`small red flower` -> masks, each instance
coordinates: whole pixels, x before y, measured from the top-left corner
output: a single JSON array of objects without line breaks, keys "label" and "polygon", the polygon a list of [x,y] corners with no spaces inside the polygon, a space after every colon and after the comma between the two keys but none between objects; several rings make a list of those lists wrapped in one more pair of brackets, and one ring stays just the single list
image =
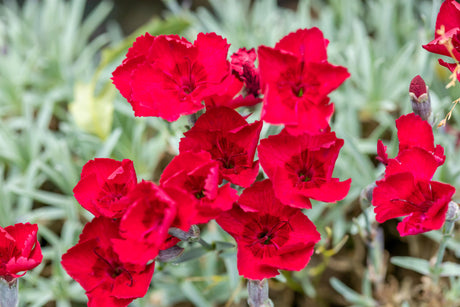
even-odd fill
[{"label": "small red flower", "polygon": [[147,265],[140,265],[123,262],[113,248],[112,240],[121,238],[118,230],[120,221],[103,217],[97,217],[91,222],[86,224],[80,237],[78,244],[68,250],[62,257],[61,264],[70,276],[79,283],[84,288],[89,299],[88,306],[101,306],[105,307],[114,306],[127,306],[133,299],[144,296],[148,289],[154,270],[154,262]]},{"label": "small red flower", "polygon": [[257,280],[274,277],[279,274],[278,269],[299,271],[307,265],[313,252],[314,246],[320,239],[320,235],[311,221],[298,209],[283,205],[275,196],[270,180],[265,180],[261,182],[256,182],[250,187],[244,190],[238,201],[239,206],[235,205],[232,210],[222,213],[216,220],[223,229],[233,236],[237,243],[237,263],[239,274],[249,279]]},{"label": "small red flower", "polygon": [[229,183],[219,187],[219,163],[211,158],[209,152],[183,152],[174,158],[163,171],[160,181],[161,187],[169,187],[183,190],[189,193],[196,202],[196,215],[192,219],[192,224],[196,224],[205,223],[216,217],[222,212],[231,209],[233,204],[238,198],[237,191],[231,188]]},{"label": "small red flower", "polygon": [[267,175],[273,183],[276,196],[282,203],[300,208],[311,208],[310,198],[326,202],[334,202],[342,199],[347,195],[350,185],[351,179],[340,182],[338,178],[332,178],[333,169],[340,149],[343,145],[343,139],[337,139],[334,132],[330,132],[317,135],[304,134],[297,136],[292,136],[283,130],[279,135],[274,135],[262,140],[258,148],[258,153],[261,165]]},{"label": "small red flower", "polygon": [[455,192],[455,188],[450,185],[434,181],[424,180],[419,180],[410,172],[402,172],[388,175],[382,180],[376,182],[377,186],[374,188],[372,202],[377,222],[382,223],[386,220],[403,216],[407,216],[399,223],[397,228],[401,236],[413,235],[441,228],[444,222],[449,203],[452,197]]},{"label": "small red flower", "polygon": [[[264,101],[262,113],[262,119],[267,122],[275,124],[284,124],[294,126],[300,125],[302,121],[312,119],[304,114],[304,110],[308,110],[311,104],[317,104],[316,108],[326,108],[316,111],[317,115],[322,114],[329,120],[332,109],[325,100],[326,96],[350,76],[345,67],[335,66],[327,62],[327,55],[326,48],[328,41],[324,39],[321,31],[316,28],[299,30],[285,37],[273,48],[262,46],[258,48],[259,65]],[[317,132],[324,127],[319,127],[309,132]]]},{"label": "small red flower", "polygon": [[[424,48],[428,51],[433,53],[451,57],[456,61],[460,61],[460,4],[454,0],[447,0],[442,3],[436,20],[435,33],[435,38],[427,44],[422,46]],[[443,66],[447,67],[451,72],[454,72],[456,68],[456,63],[447,63],[441,59],[439,59],[439,63]],[[456,71],[458,80],[460,80],[460,75],[458,71]],[[448,44],[451,47],[447,48]]]},{"label": "small red flower", "polygon": [[87,162],[82,169],[81,178],[73,190],[76,200],[86,209],[96,216],[105,216],[111,218],[120,218],[131,203],[127,196],[128,192],[136,186],[137,179],[132,160],[125,159],[121,161],[105,158],[97,158]]},{"label": "small red flower", "polygon": [[195,210],[193,200],[187,195],[179,190],[175,190],[170,189],[171,193],[167,193],[166,190],[159,187],[152,182],[142,180],[130,194],[132,204],[128,209],[122,218],[120,224],[120,234],[122,238],[111,240],[114,244],[114,249],[118,254],[122,261],[131,263],[144,264],[156,257],[168,237],[168,229],[173,226],[187,231],[191,225],[191,217],[195,215]]},{"label": "small red flower", "polygon": [[257,57],[257,55],[254,48],[247,50],[245,48],[241,48],[235,53],[231,57],[231,65],[233,72],[237,75],[240,80],[244,82],[245,87],[246,95],[251,95],[254,97],[258,97],[260,93],[260,83],[259,70],[255,67],[254,63]]},{"label": "small red flower", "polygon": [[379,156],[382,161],[386,161],[385,177],[377,182],[373,192],[372,202],[377,221],[381,223],[389,219],[406,216],[397,228],[401,236],[412,235],[421,233],[441,228],[444,222],[449,203],[456,189],[449,185],[431,180],[438,167],[444,163],[445,157],[443,153],[443,149],[440,145],[434,146],[434,139],[431,126],[419,116],[412,113],[402,116],[395,121],[398,129],[399,147],[398,155],[392,159],[388,159],[383,145],[379,140],[378,147]]},{"label": "small red flower", "polygon": [[175,121],[182,115],[194,113],[204,107],[202,101],[208,97],[224,91],[227,85],[224,81],[230,74],[230,66],[227,60],[228,45],[225,39],[213,33],[206,34],[200,33],[193,44],[175,35],[162,35],[154,37],[147,34],[143,37],[138,38],[122,64],[113,73],[113,82],[123,96],[131,103],[136,116],[157,116],[170,121]]},{"label": "small red flower", "polygon": [[239,113],[229,108],[223,107],[217,107],[208,110],[206,113],[199,117],[194,126],[188,131],[184,133],[185,137],[180,140],[180,152],[191,151],[197,152],[206,151],[210,153],[213,159],[219,162],[219,166],[221,178],[225,179],[237,185],[244,187],[250,186],[254,181],[259,171],[259,165],[258,161],[254,161],[255,152],[262,126],[260,120],[248,125],[246,121]]},{"label": "small red flower", "polygon": [[[453,56],[457,61],[460,60],[460,50],[459,52],[460,44],[460,4],[454,0],[447,0],[442,3],[436,20],[435,33],[435,39],[422,47],[429,51],[434,53],[451,57]],[[450,40],[453,46],[452,55],[448,50],[444,42],[446,40]],[[443,26],[444,30],[444,35],[440,31]]]},{"label": "small red flower", "polygon": [[43,257],[41,252],[41,248],[37,238],[38,225],[26,223],[26,224],[19,223],[5,228],[0,227],[0,277],[8,282],[10,282],[16,278],[23,276],[27,271],[33,269],[41,263]]},{"label": "small red flower", "polygon": [[257,56],[254,49],[247,50],[242,48],[232,55],[231,54],[232,62],[231,60],[232,75],[225,81],[227,85],[226,90],[212,96],[205,100],[206,107],[208,108],[220,106],[223,106],[235,109],[244,106],[253,106],[261,102],[260,93],[260,83],[259,70],[255,67],[254,62]]}]

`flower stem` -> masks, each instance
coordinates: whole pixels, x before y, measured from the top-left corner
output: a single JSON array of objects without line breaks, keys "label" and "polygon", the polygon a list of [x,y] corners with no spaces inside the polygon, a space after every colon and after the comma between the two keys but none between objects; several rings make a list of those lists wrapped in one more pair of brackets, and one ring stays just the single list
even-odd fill
[{"label": "flower stem", "polygon": [[254,280],[248,279],[247,287],[248,289],[248,303],[250,307],[274,307],[273,302],[269,298],[268,292],[269,292],[268,282],[267,279],[259,280]]},{"label": "flower stem", "polygon": [[436,285],[438,283],[441,272],[441,267],[442,261],[444,257],[445,250],[447,246],[448,240],[452,235],[455,224],[455,221],[446,220],[442,230],[442,237],[438,251],[435,265],[433,269],[433,281]]},{"label": "flower stem", "polygon": [[365,223],[365,233],[362,235],[368,249],[367,260],[367,264],[371,281],[374,285],[376,293],[380,296],[383,290],[383,282],[385,274],[385,265],[383,259],[384,240],[383,235],[383,230],[372,223],[371,218],[368,214],[367,208],[371,205],[373,187],[375,187],[375,183],[368,185],[361,193],[360,198],[360,203]]},{"label": "flower stem", "polygon": [[17,279],[12,280],[14,281],[8,282],[0,277],[0,307],[14,307],[18,306],[18,286]]}]

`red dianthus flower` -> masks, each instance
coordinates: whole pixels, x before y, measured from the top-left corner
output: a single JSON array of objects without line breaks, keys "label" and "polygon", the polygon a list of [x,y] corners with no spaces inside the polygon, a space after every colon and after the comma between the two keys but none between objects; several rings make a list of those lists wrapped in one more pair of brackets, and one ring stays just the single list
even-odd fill
[{"label": "red dianthus flower", "polygon": [[196,203],[196,214],[191,220],[191,224],[196,224],[205,223],[216,217],[222,212],[231,209],[233,204],[238,198],[237,191],[231,188],[229,183],[219,187],[219,163],[211,158],[209,152],[184,152],[175,157],[164,170],[160,179],[160,185],[163,187],[169,187],[183,190],[189,193]]},{"label": "red dianthus flower", "polygon": [[120,226],[120,232],[121,238],[112,240],[114,245],[114,249],[119,255],[122,261],[133,263],[144,264],[156,257],[168,237],[168,231],[171,226],[176,227],[187,231],[191,225],[191,219],[195,214],[194,202],[187,194],[176,189],[169,189],[170,193],[167,193],[168,189],[161,188],[152,182],[142,180],[130,194],[132,204],[121,219]]},{"label": "red dianthus flower", "polygon": [[276,197],[285,204],[300,208],[311,208],[310,198],[326,202],[334,202],[342,199],[347,195],[350,185],[351,179],[341,182],[336,178],[332,178],[333,169],[340,149],[343,145],[343,139],[337,139],[334,132],[330,132],[317,135],[304,134],[297,136],[292,136],[283,130],[279,135],[274,135],[262,140],[258,148],[258,153],[261,165],[267,175],[273,183]]},{"label": "red dianthus flower", "polygon": [[8,282],[12,281],[16,278],[23,276],[27,271],[33,269],[41,263],[43,257],[41,252],[41,248],[37,238],[38,225],[34,224],[25,223],[27,224],[18,223],[4,228],[0,227],[0,277]]},{"label": "red dianthus flower", "polygon": [[131,203],[127,196],[128,192],[136,186],[137,179],[132,160],[125,159],[121,161],[105,158],[97,158],[87,162],[83,167],[80,180],[73,190],[76,200],[86,209],[96,216],[103,216],[111,218],[120,218]]},{"label": "red dianthus flower", "polygon": [[121,261],[119,255],[114,251],[113,247],[112,240],[120,238],[118,230],[120,221],[103,217],[96,217],[93,221],[86,224],[80,236],[78,244],[68,250],[62,257],[61,264],[70,276],[79,283],[84,288],[89,299],[88,306],[100,306],[104,307],[115,306],[123,307],[128,305],[133,299],[144,296],[148,289],[154,270],[154,262],[147,265],[132,264]]},{"label": "red dianthus flower", "polygon": [[376,182],[377,186],[374,188],[372,201],[377,222],[382,223],[389,219],[404,216],[408,216],[399,223],[397,228],[401,236],[413,235],[441,228],[445,220],[448,205],[456,189],[450,185],[434,181],[424,180],[418,180],[411,172],[403,172],[387,176],[382,180]]},{"label": "red dianthus flower", "polygon": [[255,152],[263,122],[257,121],[249,125],[244,118],[237,112],[232,109],[224,107],[216,107],[209,110],[198,118],[194,126],[188,131],[184,133],[185,137],[180,140],[180,152],[191,151],[197,152],[202,151],[206,151],[210,153],[213,159],[219,162],[220,172],[221,178],[225,179],[237,185],[244,187],[250,186],[254,181],[259,171],[259,162],[254,160]]},{"label": "red dianthus flower", "polygon": [[307,265],[313,252],[314,246],[320,239],[320,235],[311,221],[298,209],[283,205],[275,196],[270,180],[265,180],[261,182],[256,182],[250,187],[245,189],[239,199],[238,204],[234,206],[232,210],[222,213],[216,220],[223,229],[233,236],[237,243],[237,265],[239,274],[249,279],[257,280],[274,277],[279,274],[278,269],[299,271]]},{"label": "red dianthus flower", "polygon": [[[435,39],[422,47],[429,51],[436,54],[452,57],[457,61],[460,61],[460,3],[454,0],[447,0],[442,3],[437,17],[435,29]],[[441,59],[439,59],[439,63],[453,72],[457,65],[454,63],[447,63]],[[450,51],[447,47],[448,43],[452,47]],[[457,79],[460,79],[460,75],[457,71]]]},{"label": "red dianthus flower", "polygon": [[376,186],[373,191],[372,202],[377,221],[381,223],[389,219],[406,216],[397,228],[401,236],[413,235],[441,228],[445,220],[448,205],[456,189],[449,185],[431,180],[438,167],[444,163],[445,157],[443,153],[444,149],[439,145],[434,146],[434,139],[431,126],[419,116],[413,113],[402,116],[395,121],[398,130],[399,148],[398,155],[392,159],[388,159],[382,142],[378,142],[378,159],[386,164],[385,175],[383,179],[376,182]]},{"label": "red dianthus flower", "polygon": [[146,35],[138,38],[122,63],[113,73],[113,82],[123,96],[131,103],[136,116],[156,116],[171,121],[177,120],[181,115],[192,114],[204,107],[202,102],[205,98],[224,91],[227,85],[224,81],[231,73],[227,55],[229,45],[226,40],[214,33],[198,34],[197,38],[193,44],[176,35],[162,35],[154,37],[146,33]]},{"label": "red dianthus flower", "polygon": [[[321,31],[316,28],[299,30],[286,36],[272,48],[261,45],[258,49],[259,65],[264,101],[262,113],[262,120],[274,124],[284,124],[296,127],[306,120],[312,120],[308,113],[309,108],[323,109],[315,111],[316,115],[322,115],[328,121],[334,108],[325,97],[332,91],[338,87],[349,75],[346,68],[339,66],[335,66],[327,62],[327,54],[326,49],[328,42],[323,36]],[[309,132],[320,132],[326,128],[322,125],[318,127],[307,127]],[[325,120],[318,120],[322,124]]]}]

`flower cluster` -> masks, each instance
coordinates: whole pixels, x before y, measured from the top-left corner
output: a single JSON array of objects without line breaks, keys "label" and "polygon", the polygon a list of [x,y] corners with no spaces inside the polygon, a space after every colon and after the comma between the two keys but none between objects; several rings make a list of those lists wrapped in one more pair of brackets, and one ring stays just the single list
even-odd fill
[{"label": "flower cluster", "polygon": [[458,80],[460,80],[460,72],[458,64],[460,60],[460,4],[455,0],[447,0],[442,3],[436,21],[435,32],[435,36],[433,40],[427,44],[423,46],[426,50],[433,53],[451,57],[456,63],[448,63],[441,59],[439,59],[439,63],[443,66],[448,68],[451,72],[455,74]]},{"label": "flower cluster", "polygon": [[[62,264],[67,271],[86,290],[90,306],[125,306],[132,300],[146,293],[157,257],[162,251],[172,247],[179,241],[171,236],[177,228],[187,232],[192,225],[206,223],[213,219],[237,241],[239,274],[249,279],[271,278],[279,274],[278,270],[301,270],[306,266],[320,237],[314,225],[301,210],[311,208],[311,199],[332,203],[347,196],[351,180],[342,181],[332,177],[335,163],[343,143],[331,130],[329,124],[334,108],[327,95],[349,77],[346,68],[330,64],[327,59],[327,42],[319,28],[299,30],[284,37],[274,48],[261,46],[257,49],[240,49],[227,60],[228,45],[225,39],[213,33],[207,34],[200,33],[194,43],[174,35],[153,36],[146,34],[138,38],[128,52],[124,61],[113,73],[113,83],[132,106],[136,116],[157,116],[172,122],[183,115],[191,115],[202,109],[206,109],[180,141],[178,154],[164,170],[158,185],[149,181],[138,182],[132,162],[128,160],[94,159],[83,167],[81,179],[74,189],[75,197],[81,205],[95,215],[95,219],[85,226],[78,243],[63,256]],[[261,120],[250,122],[235,109],[254,106],[263,103]],[[259,140],[263,122],[285,125],[281,133]],[[259,162],[269,179],[255,181],[260,175]],[[261,161],[255,160],[256,150]]]},{"label": "flower cluster", "polygon": [[22,276],[29,270],[33,269],[41,263],[43,257],[41,252],[41,248],[37,238],[38,225],[34,224],[26,223],[25,224],[20,223],[3,228],[0,226],[0,278],[9,283],[13,282],[17,278]]},{"label": "flower cluster", "polygon": [[398,225],[397,228],[401,236],[413,235],[441,228],[444,223],[449,203],[455,191],[451,185],[431,180],[438,167],[444,163],[445,159],[443,146],[438,145],[434,146],[434,139],[432,129],[429,123],[414,113],[402,116],[396,120],[396,126],[398,130],[399,152],[395,158],[389,160],[386,152],[386,148],[380,140],[377,145],[378,159],[386,165],[384,178],[376,182],[376,186],[374,189],[372,202],[376,216],[376,220],[381,223],[389,219],[406,216]]}]

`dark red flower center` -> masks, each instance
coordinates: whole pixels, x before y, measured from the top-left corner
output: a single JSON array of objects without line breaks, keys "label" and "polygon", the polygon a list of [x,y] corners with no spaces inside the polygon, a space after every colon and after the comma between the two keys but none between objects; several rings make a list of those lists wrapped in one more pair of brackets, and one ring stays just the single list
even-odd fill
[{"label": "dark red flower center", "polygon": [[180,100],[185,100],[187,96],[206,83],[207,75],[205,70],[202,65],[196,62],[192,61],[189,57],[185,57],[184,61],[180,63],[176,63],[174,71],[172,76],[168,74],[167,75],[176,86],[178,91]]},{"label": "dark red flower center", "polygon": [[170,205],[168,203],[161,201],[157,199],[153,199],[148,201],[145,207],[146,212],[143,216],[142,223],[146,229],[145,233],[148,235],[155,233],[155,230],[161,228],[164,223],[165,216],[170,209]]},{"label": "dark red flower center", "polygon": [[104,264],[107,275],[114,279],[123,274],[126,274],[127,278],[131,281],[126,285],[131,286],[132,286],[134,281],[132,276],[130,272],[120,263],[114,259],[110,259],[113,261],[110,261],[104,257],[100,251],[96,248],[92,250],[94,253],[100,261]]},{"label": "dark red flower center", "polygon": [[128,191],[126,184],[115,183],[109,182],[105,182],[99,194],[98,201],[99,203],[108,205],[119,200],[127,194],[127,189]]},{"label": "dark red flower center", "polygon": [[[295,68],[289,68],[286,72],[281,74],[280,78],[277,84],[279,89],[283,89],[292,93],[296,97],[300,98],[307,94],[310,95],[315,94],[321,85],[315,77],[311,75],[306,75],[304,62],[302,61],[300,65],[294,69]],[[289,99],[285,100],[289,102]]]},{"label": "dark red flower center", "polygon": [[266,214],[256,218],[250,224],[246,225],[242,235],[247,241],[247,246],[256,257],[262,258],[266,256],[270,257],[272,255],[284,245],[289,240],[289,234],[292,229],[288,221],[283,221],[278,217],[277,217]]},{"label": "dark red flower center", "polygon": [[199,191],[195,193],[195,197],[198,199],[204,198],[205,197],[204,190],[200,190],[202,191]]},{"label": "dark red flower center", "polygon": [[187,179],[184,184],[184,186],[188,192],[192,194],[198,199],[204,198],[206,195],[204,194],[205,188],[206,177],[204,176],[199,176],[189,175]]},{"label": "dark red flower center", "polygon": [[211,153],[214,159],[220,162],[223,168],[228,169],[232,169],[238,165],[246,165],[247,159],[247,154],[244,148],[241,147],[234,143],[228,141],[228,138],[222,137],[217,140],[215,148]]},{"label": "dark red flower center", "polygon": [[307,182],[311,180],[311,176],[309,176],[307,171],[306,170],[302,170],[298,172],[298,177],[299,181],[303,182]]},{"label": "dark red flower center", "polygon": [[411,211],[420,212],[427,212],[432,205],[433,205],[433,201],[429,200],[425,200],[425,201],[419,203],[415,203],[409,200],[403,199],[392,199],[389,201],[393,202],[397,201],[399,202],[403,202],[405,206],[410,207],[411,209]]},{"label": "dark red flower center", "polygon": [[293,156],[289,161],[285,163],[285,168],[289,173],[289,177],[291,181],[295,186],[304,184],[303,183],[311,181],[313,178],[318,176],[318,170],[313,166],[314,161],[310,161],[312,160],[308,151],[303,151],[300,156]]}]

